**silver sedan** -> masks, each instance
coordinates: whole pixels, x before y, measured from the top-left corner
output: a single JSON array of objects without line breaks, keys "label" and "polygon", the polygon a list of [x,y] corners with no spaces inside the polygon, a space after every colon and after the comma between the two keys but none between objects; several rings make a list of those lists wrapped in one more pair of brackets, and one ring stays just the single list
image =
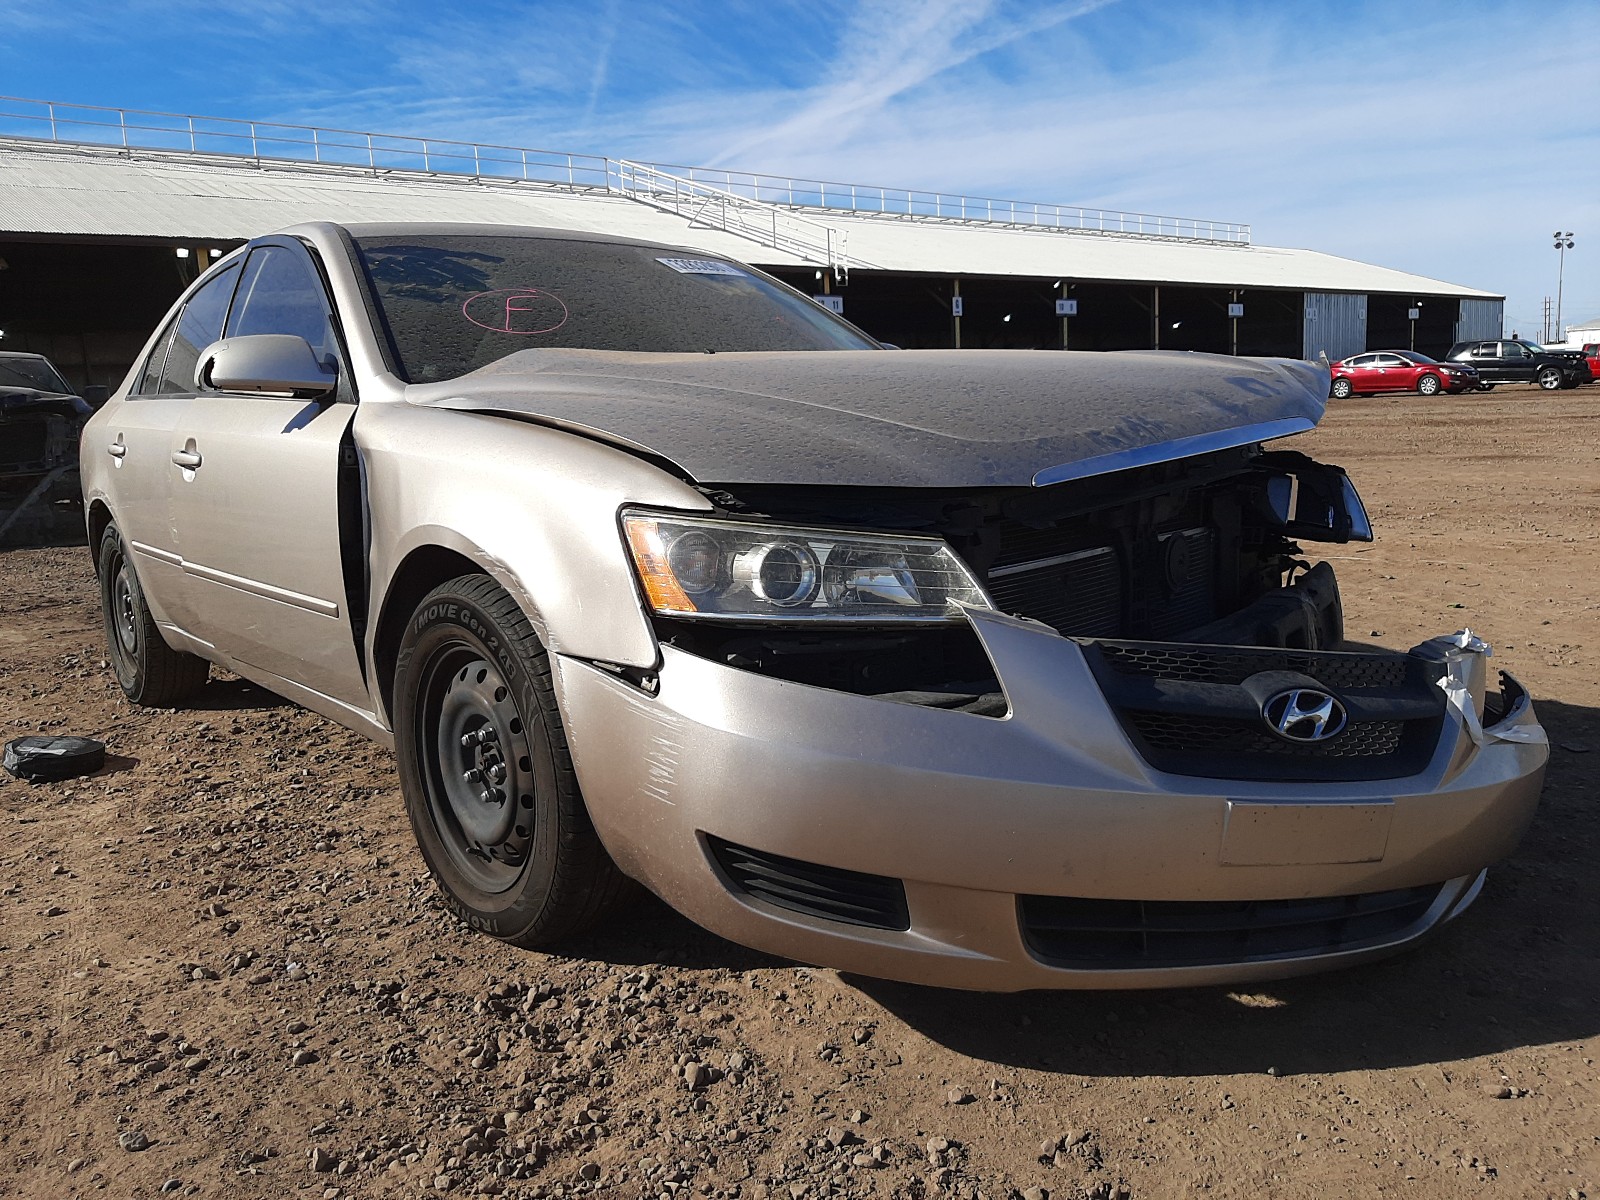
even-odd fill
[{"label": "silver sedan", "polygon": [[133,702],[169,706],[194,698],[216,663],[392,747],[421,853],[452,910],[472,926],[524,947],[567,940],[617,909],[637,881],[696,922],[752,947],[870,975],[967,988],[1136,987],[1270,978],[1375,957],[1411,943],[1465,909],[1492,863],[1513,851],[1536,806],[1548,749],[1526,692],[1507,674],[1488,680],[1486,644],[1465,630],[1399,653],[1347,649],[1335,572],[1311,550],[1373,536],[1350,478],[1280,441],[1316,425],[1328,394],[1328,371],[1308,363],[1195,355],[891,350],[761,271],[699,251],[506,226],[308,226],[262,237],[213,266],[184,296],[82,439],[82,479],[114,673]]}]

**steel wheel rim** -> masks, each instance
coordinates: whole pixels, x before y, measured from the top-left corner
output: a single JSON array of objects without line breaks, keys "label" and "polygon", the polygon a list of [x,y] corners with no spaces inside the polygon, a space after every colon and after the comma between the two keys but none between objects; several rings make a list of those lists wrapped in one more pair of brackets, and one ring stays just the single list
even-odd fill
[{"label": "steel wheel rim", "polygon": [[422,773],[429,814],[439,842],[454,868],[475,888],[490,895],[504,892],[516,885],[532,855],[536,790],[533,740],[511,688],[497,668],[477,648],[457,641],[437,651],[424,671],[415,734],[423,758]]},{"label": "steel wheel rim", "polygon": [[125,656],[136,656],[138,647],[138,619],[130,568],[125,559],[119,561],[113,580],[111,624],[114,630],[116,643]]}]

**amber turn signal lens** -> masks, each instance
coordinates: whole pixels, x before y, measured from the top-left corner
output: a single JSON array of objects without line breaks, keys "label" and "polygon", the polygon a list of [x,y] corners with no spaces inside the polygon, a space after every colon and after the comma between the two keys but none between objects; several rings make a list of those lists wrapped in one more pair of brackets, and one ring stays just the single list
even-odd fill
[{"label": "amber turn signal lens", "polygon": [[624,519],[628,540],[649,605],[657,612],[696,612],[697,608],[680,583],[669,564],[658,524],[653,519],[629,514]]}]

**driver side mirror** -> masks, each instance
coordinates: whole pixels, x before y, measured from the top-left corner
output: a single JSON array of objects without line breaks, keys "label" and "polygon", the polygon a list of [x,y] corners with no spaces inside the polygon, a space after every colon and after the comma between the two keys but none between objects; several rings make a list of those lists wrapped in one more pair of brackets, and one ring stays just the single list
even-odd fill
[{"label": "driver side mirror", "polygon": [[261,394],[272,394],[318,399],[330,396],[337,384],[337,371],[319,361],[308,342],[300,336],[287,334],[255,334],[220,340],[207,347],[198,358],[195,375],[196,389]]}]

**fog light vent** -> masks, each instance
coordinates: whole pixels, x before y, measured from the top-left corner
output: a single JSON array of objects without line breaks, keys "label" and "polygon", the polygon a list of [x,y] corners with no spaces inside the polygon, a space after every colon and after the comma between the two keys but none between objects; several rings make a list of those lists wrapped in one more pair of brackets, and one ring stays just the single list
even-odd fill
[{"label": "fog light vent", "polygon": [[833,868],[754,850],[709,836],[706,840],[716,863],[737,890],[781,908],[826,920],[867,927],[902,930],[910,928],[903,884],[899,879]]}]

